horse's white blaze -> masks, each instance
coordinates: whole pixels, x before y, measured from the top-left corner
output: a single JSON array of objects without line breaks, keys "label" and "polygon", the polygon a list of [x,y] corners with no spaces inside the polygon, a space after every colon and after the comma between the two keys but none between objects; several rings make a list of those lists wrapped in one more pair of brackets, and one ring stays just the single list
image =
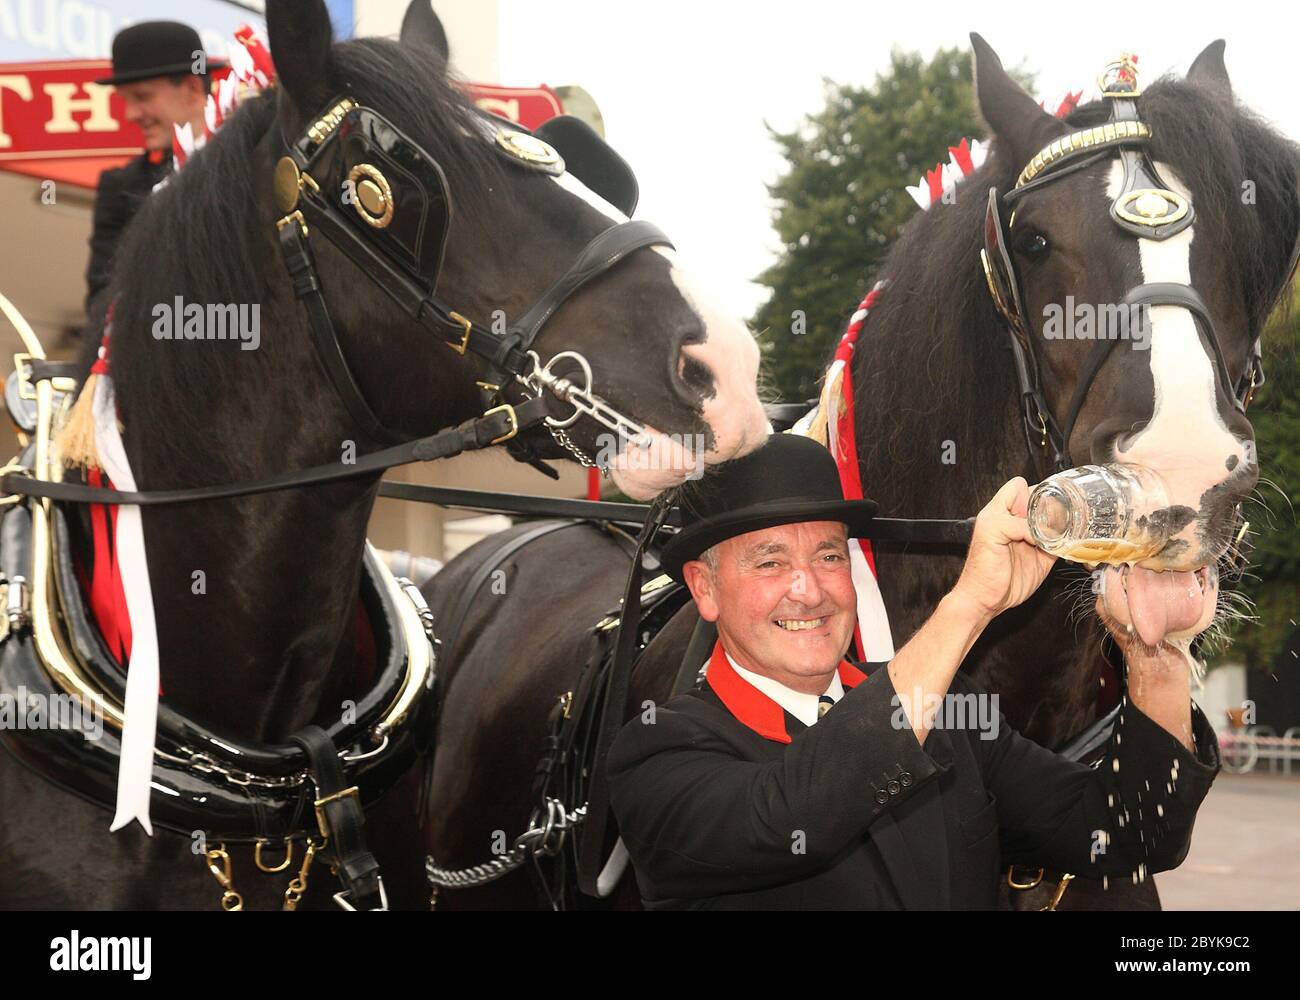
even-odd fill
[{"label": "horse's white blaze", "polygon": [[704,365],[713,376],[715,394],[704,400],[703,417],[714,433],[714,446],[705,457],[710,462],[729,460],[757,447],[772,430],[755,391],[760,362],[760,353],[757,342],[743,322],[726,312],[688,270],[681,267],[675,251],[665,247],[654,248],[671,263],[671,277],[688,305],[701,319],[706,336],[702,343],[684,346],[683,354]]},{"label": "horse's white blaze", "polygon": [[[682,483],[688,475],[698,474],[701,458],[709,465],[741,456],[761,444],[771,429],[756,391],[760,354],[757,343],[744,324],[717,307],[698,283],[681,267],[675,252],[666,247],[653,247],[671,264],[670,276],[686,303],[699,317],[706,336],[704,342],[683,347],[683,354],[705,366],[713,378],[715,393],[703,401],[703,419],[713,435],[712,447],[702,456],[694,453],[689,442],[679,442],[649,427],[655,439],[650,451],[653,461],[627,449],[611,464],[610,473],[617,487],[630,497],[643,500]],[[552,179],[563,189],[587,203],[616,224],[629,218],[568,171]]]},{"label": "horse's white blaze", "polygon": [[[1116,450],[1116,460],[1141,465],[1156,471],[1166,483],[1172,503],[1200,511],[1203,493],[1228,477],[1228,456],[1245,461],[1246,446],[1230,432],[1220,414],[1216,391],[1216,364],[1199,336],[1193,316],[1188,310],[1173,306],[1157,306],[1150,309],[1149,363],[1154,386],[1153,414],[1145,428],[1133,438],[1126,450]],[[1138,239],[1142,283],[1169,282],[1191,285],[1190,252],[1195,230],[1195,225],[1164,241]],[[1109,204],[1122,190],[1123,166],[1117,161],[1111,166],[1106,193]],[[1156,165],[1171,188],[1190,200],[1192,195],[1166,163]],[[1200,552],[1194,522],[1178,535],[1189,543],[1189,557]]]}]

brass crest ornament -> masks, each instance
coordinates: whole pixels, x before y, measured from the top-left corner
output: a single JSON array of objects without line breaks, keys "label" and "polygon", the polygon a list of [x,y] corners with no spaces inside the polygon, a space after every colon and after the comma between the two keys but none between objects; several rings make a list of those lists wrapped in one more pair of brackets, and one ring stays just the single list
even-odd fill
[{"label": "brass crest ornament", "polygon": [[1131,53],[1124,53],[1116,60],[1107,64],[1097,79],[1098,86],[1104,96],[1131,99],[1138,97],[1141,93],[1138,83],[1137,65],[1138,57]]},{"label": "brass crest ornament", "polygon": [[299,197],[300,171],[292,157],[284,156],[277,162],[273,177],[273,187],[276,204],[281,212],[290,214],[297,206]]},{"label": "brass crest ornament", "polygon": [[354,197],[351,205],[363,221],[375,228],[385,228],[391,223],[395,209],[391,188],[383,173],[370,164],[363,163],[355,165],[349,172],[348,179],[353,187]]},{"label": "brass crest ornament", "polygon": [[564,163],[558,152],[546,142],[528,133],[507,129],[501,129],[496,134],[496,141],[499,147],[516,159],[550,174],[557,175],[564,172]]},{"label": "brass crest ornament", "polygon": [[1144,188],[1127,192],[1115,205],[1115,214],[1127,221],[1144,226],[1166,225],[1180,220],[1186,216],[1188,209],[1187,201],[1180,195],[1166,188]]}]

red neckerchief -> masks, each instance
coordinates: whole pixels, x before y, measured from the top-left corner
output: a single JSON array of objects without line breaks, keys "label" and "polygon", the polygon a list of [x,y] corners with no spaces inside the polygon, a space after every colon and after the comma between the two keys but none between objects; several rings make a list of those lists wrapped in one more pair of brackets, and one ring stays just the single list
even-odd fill
[{"label": "red neckerchief", "polygon": [[[707,671],[707,681],[729,712],[740,722],[764,738],[787,744],[792,742],[785,723],[785,712],[782,707],[740,676],[731,665],[720,640],[716,643]],[[865,673],[843,659],[837,670],[844,689],[851,689],[867,678]]]}]

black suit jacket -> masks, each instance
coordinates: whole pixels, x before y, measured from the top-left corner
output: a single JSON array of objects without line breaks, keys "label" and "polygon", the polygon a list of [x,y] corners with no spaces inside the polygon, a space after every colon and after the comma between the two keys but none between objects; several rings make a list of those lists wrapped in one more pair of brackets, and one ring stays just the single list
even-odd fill
[{"label": "black suit jacket", "polygon": [[156,163],[151,162],[148,153],[144,153],[119,168],[103,171],[99,178],[93,216],[93,228],[90,240],[90,257],[86,273],[87,293],[85,302],[88,327],[92,336],[98,340],[108,302],[108,290],[116,248],[125,229],[156,184],[171,173],[171,158],[169,153]]},{"label": "black suit jacket", "polygon": [[[761,909],[840,908],[905,909],[993,909],[1001,876],[1009,864],[1044,867],[1088,878],[1131,879],[1174,868],[1186,857],[1196,811],[1220,767],[1217,741],[1202,711],[1192,706],[1195,755],[1126,699],[1105,757],[1095,769],[1059,756],[1013,731],[999,711],[996,739],[984,739],[976,729],[933,729],[922,746],[909,726],[892,724],[900,705],[884,664],[868,664],[868,673],[814,726],[808,729],[751,687],[738,698],[734,670],[723,680],[711,664],[707,684],[627,723],[614,743],[608,763],[612,805],[647,908]],[[977,685],[958,674],[949,693],[988,697]]]}]

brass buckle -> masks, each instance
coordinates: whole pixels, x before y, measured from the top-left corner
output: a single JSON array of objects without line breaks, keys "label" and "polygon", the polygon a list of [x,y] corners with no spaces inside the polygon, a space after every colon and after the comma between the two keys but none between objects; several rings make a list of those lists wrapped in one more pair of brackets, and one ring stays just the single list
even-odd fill
[{"label": "brass buckle", "polygon": [[278,220],[276,224],[278,230],[282,229],[287,225],[296,221],[301,229],[302,236],[306,239],[309,235],[309,230],[302,213],[300,209],[297,209]]},{"label": "brass buckle", "polygon": [[324,809],[327,804],[349,797],[355,798],[360,806],[359,788],[355,785],[314,801],[314,809],[319,831],[323,837],[328,839],[329,835],[328,824]]},{"label": "brass buckle", "polygon": [[519,429],[518,420],[514,408],[511,404],[504,404],[488,410],[483,414],[484,418],[488,417],[495,413],[503,411],[508,413],[511,423],[511,427],[510,431],[503,435],[494,439],[489,443],[493,445],[512,439],[517,435]]},{"label": "brass buckle", "polygon": [[456,312],[453,311],[448,314],[450,318],[462,327],[463,333],[458,343],[456,342],[446,342],[448,347],[463,356],[466,352],[468,341],[472,327],[472,322]]},{"label": "brass buckle", "polygon": [[1045,874],[1045,870],[1041,867],[1037,869],[1037,875],[1027,882],[1016,881],[1015,874],[1016,865],[1013,865],[1008,868],[1007,881],[1009,888],[1021,890],[1026,890],[1034,888],[1040,884]]}]

